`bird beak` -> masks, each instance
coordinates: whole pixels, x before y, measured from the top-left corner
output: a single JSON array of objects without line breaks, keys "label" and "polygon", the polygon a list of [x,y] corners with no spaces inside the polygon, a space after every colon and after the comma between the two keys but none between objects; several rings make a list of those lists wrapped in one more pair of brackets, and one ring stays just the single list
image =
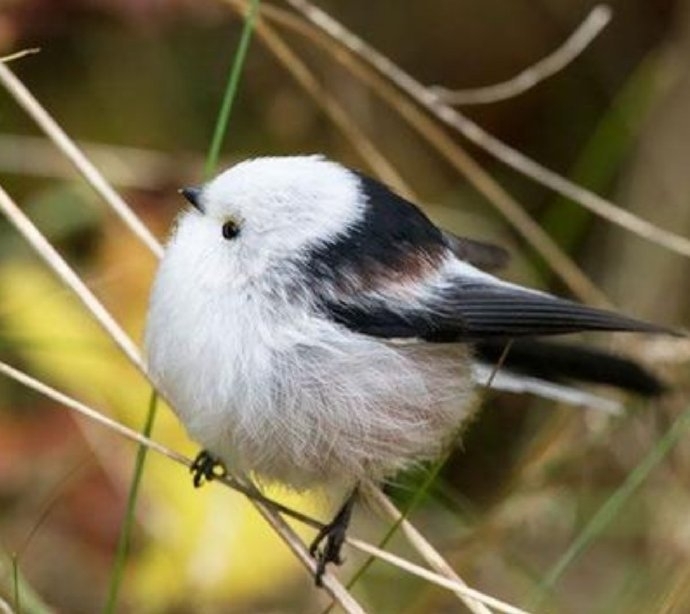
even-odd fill
[{"label": "bird beak", "polygon": [[186,200],[191,204],[198,210],[203,213],[200,201],[200,197],[202,192],[202,188],[198,187],[187,187],[179,190],[179,193],[183,195]]}]

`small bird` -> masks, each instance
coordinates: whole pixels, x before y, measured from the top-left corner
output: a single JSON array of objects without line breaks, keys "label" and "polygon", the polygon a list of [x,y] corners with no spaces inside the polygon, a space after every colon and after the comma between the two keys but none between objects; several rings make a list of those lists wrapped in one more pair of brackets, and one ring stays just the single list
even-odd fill
[{"label": "small bird", "polygon": [[497,360],[508,342],[514,340],[514,365],[508,350],[505,369],[533,376],[550,365],[546,378],[562,376],[610,383],[653,395],[662,389],[655,378],[626,360],[610,358],[612,375],[601,369],[602,353],[558,346],[529,338],[590,330],[668,332],[660,327],[503,281],[490,273],[504,264],[508,254],[497,246],[453,235],[436,227],[420,209],[379,182],[321,156],[259,157],[236,164],[203,186],[180,190],[192,206],[179,216],[153,285],[145,333],[146,359],[151,376],[195,440],[204,447],[193,467],[195,485],[214,477],[217,465],[264,482],[278,482],[299,491],[324,484],[350,494],[334,519],[320,531],[310,549],[317,561],[317,584],[329,562],[338,563],[358,484],[365,480],[382,481],[411,466],[439,455],[475,410],[476,364]]}]

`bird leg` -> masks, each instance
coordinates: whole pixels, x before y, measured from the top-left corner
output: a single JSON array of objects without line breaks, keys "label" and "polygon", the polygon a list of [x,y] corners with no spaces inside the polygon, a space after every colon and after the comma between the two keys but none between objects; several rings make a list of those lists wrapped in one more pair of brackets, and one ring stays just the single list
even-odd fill
[{"label": "bird leg", "polygon": [[[316,537],[310,545],[309,552],[316,560],[315,584],[322,587],[322,578],[328,563],[342,564],[342,559],[340,553],[346,538],[346,533],[349,526],[353,508],[358,492],[356,487],[331,521],[320,529]],[[321,546],[325,539],[325,545]]]},{"label": "bird leg", "polygon": [[206,450],[202,450],[197,456],[190,467],[190,471],[193,475],[193,483],[195,488],[199,488],[206,481],[211,481],[218,478],[222,478],[227,475],[227,471],[225,467],[218,459],[213,456]]}]

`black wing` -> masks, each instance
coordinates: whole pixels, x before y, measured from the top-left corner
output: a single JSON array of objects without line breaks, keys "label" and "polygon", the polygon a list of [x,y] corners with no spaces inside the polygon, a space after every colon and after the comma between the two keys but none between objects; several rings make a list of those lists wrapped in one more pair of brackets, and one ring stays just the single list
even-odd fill
[{"label": "black wing", "polygon": [[[398,338],[418,337],[432,341],[455,341],[560,334],[588,330],[619,330],[661,332],[660,328],[610,312],[597,309],[504,283],[486,274],[457,271],[439,275],[453,255],[466,262],[489,266],[507,258],[505,252],[491,245],[458,238],[439,230],[416,206],[395,194],[382,184],[359,173],[361,193],[367,204],[361,220],[332,242],[315,247],[307,256],[306,267],[313,291],[327,287],[318,306],[326,316],[355,331],[377,337]],[[407,300],[401,299],[400,289],[416,288],[416,296],[407,296]]]},{"label": "black wing", "polygon": [[459,280],[454,286],[432,291],[426,301],[409,308],[399,306],[382,298],[371,298],[362,302],[358,300],[326,301],[323,306],[331,318],[355,331],[374,336],[392,338],[406,338],[415,337],[438,342],[475,341],[483,339],[524,337],[561,334],[595,330],[610,331],[670,332],[663,328],[611,312],[590,307],[541,293],[524,290],[514,286],[489,283],[464,283]]}]

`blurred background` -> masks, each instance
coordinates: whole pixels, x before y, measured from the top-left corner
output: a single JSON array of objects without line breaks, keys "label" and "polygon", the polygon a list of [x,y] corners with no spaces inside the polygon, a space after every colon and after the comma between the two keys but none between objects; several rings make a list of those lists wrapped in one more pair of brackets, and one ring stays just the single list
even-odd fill
[{"label": "blurred background", "polygon": [[[472,586],[521,606],[547,612],[690,612],[690,447],[687,434],[671,447],[664,435],[676,418],[688,409],[688,349],[683,344],[599,335],[591,340],[644,362],[673,387],[673,392],[655,402],[626,397],[626,413],[617,417],[528,398],[491,394],[412,520]],[[242,25],[235,6],[221,0],[0,0],[0,56],[30,46],[42,51],[10,65],[162,241],[182,204],[177,188],[202,181],[204,161]],[[481,126],[540,162],[664,228],[690,236],[690,2],[686,0],[623,0],[613,3],[614,21],[572,66],[522,95],[495,104],[462,108]],[[13,603],[13,553],[22,577],[22,612],[95,612],[104,605],[136,451],[134,445],[3,378],[0,382],[0,597]],[[258,35],[252,41],[225,143],[222,166],[249,156],[318,152],[371,173],[378,172],[361,153],[361,138],[337,127],[323,110],[331,96],[396,171],[431,217],[457,233],[506,244],[513,256],[507,278],[567,295],[569,291],[534,249],[443,155],[316,40],[295,29],[295,19],[271,22],[321,87],[314,97],[305,89]],[[119,612],[320,612],[330,602],[242,497],[215,485],[195,492],[184,469],[165,458],[149,454],[119,606]],[[594,5],[590,0],[429,0],[323,1],[318,4],[425,84],[467,89],[505,80],[551,52],[579,25]],[[0,181],[138,342],[156,261],[80,178],[5,91],[0,89]],[[151,390],[4,219],[0,221],[0,350],[2,358],[131,426],[142,427]],[[686,259],[597,218],[499,163],[443,128],[457,147],[465,148],[566,251],[615,305],[628,313],[676,327],[688,326],[690,284]],[[377,562],[355,586],[354,594],[371,612],[463,612],[455,596]],[[152,437],[190,456],[197,451],[167,408],[159,411]],[[325,519],[330,507],[321,498],[275,493],[289,504]],[[387,525],[364,511],[356,516],[353,533],[376,541]],[[402,476],[390,493],[402,506],[424,475]],[[597,533],[582,532],[601,507],[608,511]],[[362,559],[350,551],[340,576],[348,579]],[[623,498],[619,489],[632,475],[640,486]],[[648,473],[641,464],[650,452],[660,459]],[[263,6],[288,11],[276,0]],[[413,557],[403,543],[392,548]],[[577,557],[568,549],[578,539]]]}]

